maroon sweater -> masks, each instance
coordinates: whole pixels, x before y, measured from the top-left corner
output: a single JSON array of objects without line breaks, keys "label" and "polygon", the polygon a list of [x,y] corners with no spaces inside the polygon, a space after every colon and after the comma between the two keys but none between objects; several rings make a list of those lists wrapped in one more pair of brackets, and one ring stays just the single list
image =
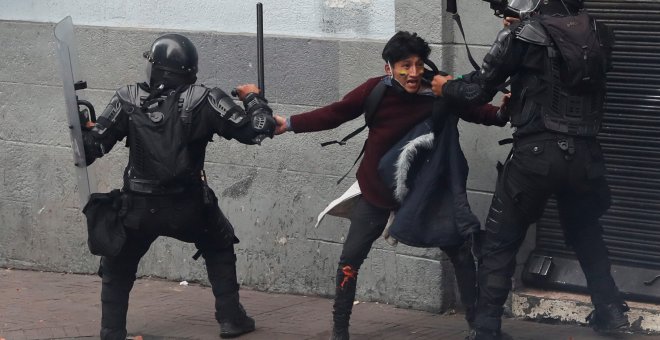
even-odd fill
[{"label": "maroon sweater", "polygon": [[[372,125],[369,129],[364,156],[357,171],[356,175],[363,197],[371,204],[386,209],[394,209],[397,205],[390,189],[384,184],[378,174],[377,167],[382,156],[412,128],[430,116],[434,97],[423,95],[409,95],[397,93],[395,89],[388,87],[377,109]],[[331,129],[362,115],[364,102],[369,94],[383,77],[379,77],[370,79],[347,94],[339,101],[318,109],[295,115],[290,117],[291,127],[295,133],[319,131]],[[463,112],[460,116],[463,120],[488,125],[503,125],[496,117],[497,107],[488,104]]]}]

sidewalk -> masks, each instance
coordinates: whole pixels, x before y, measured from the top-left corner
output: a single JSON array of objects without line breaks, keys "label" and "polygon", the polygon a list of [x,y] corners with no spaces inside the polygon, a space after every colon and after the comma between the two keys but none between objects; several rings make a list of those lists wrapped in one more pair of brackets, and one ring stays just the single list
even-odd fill
[{"label": "sidewalk", "polygon": [[[100,313],[100,279],[96,276],[13,270],[0,268],[0,337],[9,340],[32,339],[93,339],[98,337]],[[139,279],[132,292],[128,318],[129,333],[142,335],[146,339],[218,339],[219,329],[213,317],[213,298],[210,288],[194,284],[182,286],[177,282],[152,279]],[[329,339],[332,301],[324,298],[264,293],[242,289],[241,300],[249,314],[256,319],[257,331],[239,338],[243,340],[269,339]],[[351,339],[464,339],[466,326],[462,315],[442,315],[403,309],[376,303],[359,303],[354,308],[351,331]],[[633,340],[660,339],[660,336],[624,334],[613,336],[599,336],[589,328],[572,325],[552,325],[518,320],[506,319],[503,328],[516,339],[618,339]]]}]

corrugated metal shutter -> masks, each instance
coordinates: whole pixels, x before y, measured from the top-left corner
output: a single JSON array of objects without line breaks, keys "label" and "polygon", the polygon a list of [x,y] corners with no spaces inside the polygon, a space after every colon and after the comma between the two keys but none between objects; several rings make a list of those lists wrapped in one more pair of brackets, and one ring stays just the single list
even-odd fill
[{"label": "corrugated metal shutter", "polygon": [[[592,15],[614,29],[616,42],[613,54],[614,70],[608,74],[608,93],[603,127],[599,138],[602,144],[609,174],[608,178],[612,191],[612,206],[602,219],[605,240],[608,246],[613,264],[613,275],[621,290],[630,298],[655,301],[660,301],[660,280],[652,282],[660,273],[660,0],[600,0],[586,2],[586,6]],[[523,276],[527,284],[582,290],[587,286],[573,252],[566,248],[558,219],[555,201],[550,201],[545,214],[537,225],[537,246],[530,259],[539,259],[538,255],[551,256],[554,267],[551,273],[544,278],[527,273]]]}]

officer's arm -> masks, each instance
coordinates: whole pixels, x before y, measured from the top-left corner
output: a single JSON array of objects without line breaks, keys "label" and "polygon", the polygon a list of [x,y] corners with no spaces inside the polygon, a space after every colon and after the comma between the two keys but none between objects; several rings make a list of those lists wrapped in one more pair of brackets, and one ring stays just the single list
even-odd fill
[{"label": "officer's arm", "polygon": [[267,103],[267,101],[255,93],[250,93],[246,95],[243,101],[245,109],[237,105],[225,92],[218,88],[214,88],[209,92],[208,101],[213,112],[214,117],[211,119],[216,123],[213,124],[214,132],[223,137],[230,139],[235,139],[244,144],[260,144],[265,137],[272,137],[275,131],[276,123],[271,110]]},{"label": "officer's arm", "polygon": [[472,105],[481,105],[490,102],[498,91],[500,86],[513,74],[522,56],[518,51],[514,51],[515,40],[513,30],[518,25],[513,25],[504,29],[499,33],[495,42],[488,53],[484,58],[481,70],[473,72],[455,80],[451,80],[444,84],[442,91],[442,95],[447,98],[454,100],[460,103]]},{"label": "officer's arm", "polygon": [[127,118],[125,113],[122,108],[122,104],[117,94],[115,94],[101,115],[97,119],[96,123],[92,129],[88,131],[83,131],[83,140],[85,152],[85,156],[87,165],[93,164],[94,160],[101,157],[110,151],[116,142],[124,138],[127,134]]}]

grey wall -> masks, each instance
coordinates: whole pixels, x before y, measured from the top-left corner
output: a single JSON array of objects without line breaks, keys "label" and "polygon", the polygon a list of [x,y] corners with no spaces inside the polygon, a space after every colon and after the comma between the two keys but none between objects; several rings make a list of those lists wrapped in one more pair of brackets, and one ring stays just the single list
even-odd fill
[{"label": "grey wall", "polygon": [[[241,241],[237,246],[239,280],[246,286],[268,291],[333,295],[336,265],[348,224],[346,220],[329,216],[317,229],[313,228],[316,216],[328,202],[340,195],[355,178],[349,178],[338,186],[334,183],[351,165],[358,152],[364,134],[343,147],[320,148],[318,143],[346,135],[361,123],[358,119],[333,131],[311,134],[286,134],[264,142],[261,147],[245,146],[233,141],[218,140],[209,146],[206,167],[211,185],[217,192],[222,208],[234,224]],[[44,23],[0,21],[0,139],[0,266],[71,272],[93,273],[97,268],[98,259],[87,252],[84,220],[77,203],[61,85],[54,54],[53,24]],[[277,114],[291,115],[333,102],[365,79],[383,74],[383,64],[379,56],[385,41],[299,38],[267,35],[265,43],[267,95]],[[394,248],[378,240],[361,272],[358,298],[429,310],[445,310],[455,304],[452,268],[439,251],[398,246]],[[143,62],[141,54],[162,31],[128,28],[104,28],[83,26],[76,29],[82,69],[91,88],[84,93],[101,111],[118,86],[142,80]],[[200,54],[200,82],[228,90],[237,84],[256,81],[256,45],[253,36],[192,31],[186,33],[197,46]],[[437,15],[443,9],[434,1],[396,1],[396,29],[417,31],[434,44],[433,59],[446,70],[458,73],[470,71],[462,44],[449,18]],[[461,123],[462,143],[471,167],[468,187],[473,210],[484,219],[494,186],[496,161],[506,156],[507,148],[498,146],[496,141],[510,134],[509,130]],[[163,238],[157,241],[141,263],[139,273],[177,280],[206,280],[202,263],[191,261],[194,246]],[[475,56],[480,61],[500,26],[483,2],[462,3],[463,18]],[[120,144],[96,165],[102,192],[119,186],[128,153]]]}]

